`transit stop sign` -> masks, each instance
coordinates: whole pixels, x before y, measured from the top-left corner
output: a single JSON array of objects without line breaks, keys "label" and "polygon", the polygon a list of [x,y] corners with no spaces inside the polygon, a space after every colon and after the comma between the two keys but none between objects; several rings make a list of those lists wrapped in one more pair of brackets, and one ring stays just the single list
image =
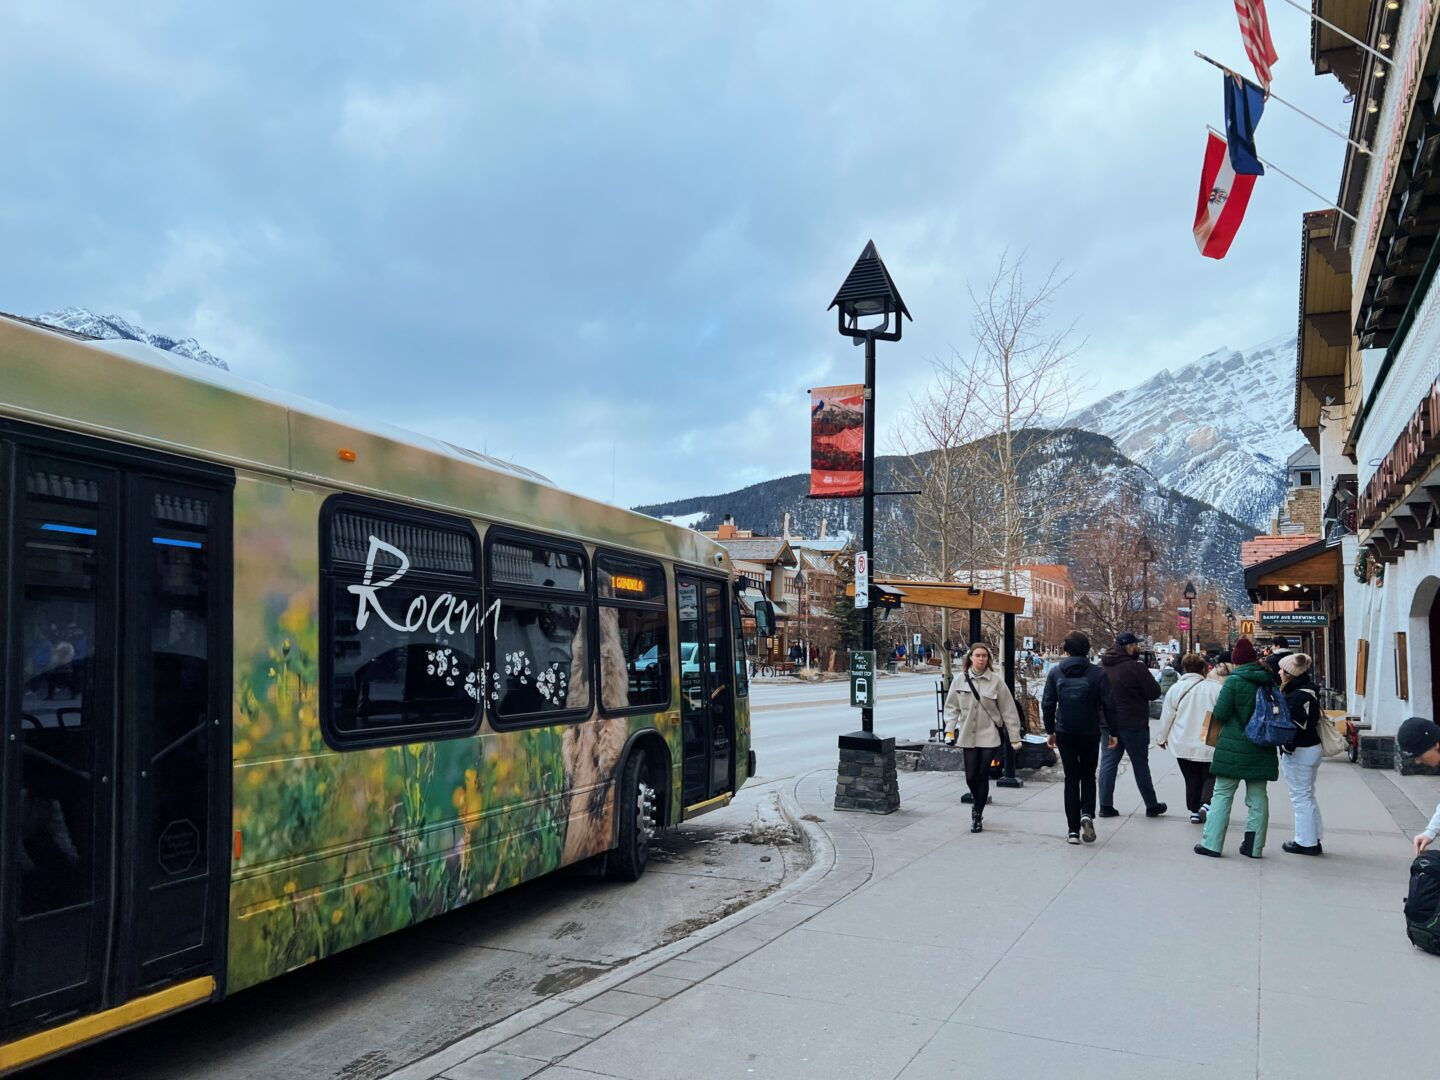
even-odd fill
[{"label": "transit stop sign", "polygon": [[850,652],[850,706],[858,708],[873,707],[875,700],[875,662],[876,654],[874,650],[863,650]]}]

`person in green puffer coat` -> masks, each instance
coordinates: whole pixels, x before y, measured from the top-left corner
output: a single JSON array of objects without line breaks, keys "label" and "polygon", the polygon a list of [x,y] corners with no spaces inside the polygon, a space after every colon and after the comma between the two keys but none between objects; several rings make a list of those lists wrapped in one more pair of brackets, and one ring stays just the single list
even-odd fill
[{"label": "person in green puffer coat", "polygon": [[1226,680],[1212,709],[1212,722],[1223,724],[1211,765],[1211,773],[1217,779],[1201,843],[1194,848],[1197,854],[1215,857],[1221,856],[1233,801],[1240,782],[1246,781],[1246,832],[1239,853],[1252,858],[1261,858],[1268,825],[1268,796],[1267,783],[1278,779],[1278,756],[1276,748],[1255,745],[1245,734],[1245,728],[1254,711],[1256,692],[1261,686],[1275,686],[1275,676],[1259,663],[1252,642],[1241,637],[1232,650],[1233,672]]}]

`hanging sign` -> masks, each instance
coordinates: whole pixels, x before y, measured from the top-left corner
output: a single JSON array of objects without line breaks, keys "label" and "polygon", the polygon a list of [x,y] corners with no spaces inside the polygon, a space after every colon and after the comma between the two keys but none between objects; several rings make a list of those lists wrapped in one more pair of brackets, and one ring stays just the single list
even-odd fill
[{"label": "hanging sign", "polygon": [[859,384],[811,389],[812,464],[810,498],[856,497],[863,494],[864,478],[864,386]]}]

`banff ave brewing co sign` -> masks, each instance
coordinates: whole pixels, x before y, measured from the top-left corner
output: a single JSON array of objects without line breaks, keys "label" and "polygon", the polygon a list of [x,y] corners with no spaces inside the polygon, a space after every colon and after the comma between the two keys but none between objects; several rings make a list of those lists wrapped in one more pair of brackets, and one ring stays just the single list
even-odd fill
[{"label": "banff ave brewing co sign", "polygon": [[1361,530],[1372,529],[1386,517],[1408,493],[1410,485],[1429,471],[1440,457],[1440,380],[1437,380],[1369,481],[1359,498],[1357,509],[1358,525]]}]

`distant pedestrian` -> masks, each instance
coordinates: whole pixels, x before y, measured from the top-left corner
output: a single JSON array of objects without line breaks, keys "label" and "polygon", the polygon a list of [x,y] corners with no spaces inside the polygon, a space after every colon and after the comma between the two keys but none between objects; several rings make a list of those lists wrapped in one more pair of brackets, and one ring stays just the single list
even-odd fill
[{"label": "distant pedestrian", "polygon": [[1198,654],[1190,653],[1181,658],[1182,673],[1164,699],[1160,723],[1155,735],[1158,746],[1171,749],[1185,782],[1186,804],[1192,824],[1204,824],[1215,783],[1209,767],[1214,751],[1203,739],[1204,718],[1213,708],[1223,681],[1205,678],[1205,659]]},{"label": "distant pedestrian", "polygon": [[1016,752],[1021,748],[1023,730],[1018,707],[1009,689],[995,668],[990,648],[978,641],[971,646],[963,662],[961,672],[953,679],[945,704],[946,744],[962,746],[967,785],[973,798],[971,833],[981,833],[984,808],[989,797],[989,770],[995,751],[1007,740]]},{"label": "distant pedestrian", "polygon": [[1135,781],[1146,807],[1147,817],[1159,817],[1167,811],[1167,805],[1157,799],[1148,765],[1149,731],[1149,703],[1161,697],[1160,687],[1146,666],[1138,659],[1139,639],[1134,633],[1124,632],[1117,637],[1114,645],[1101,656],[1101,668],[1110,682],[1118,724],[1110,731],[1117,739],[1102,752],[1099,779],[1099,817],[1119,816],[1114,804],[1114,789],[1121,759],[1128,754]]},{"label": "distant pedestrian", "polygon": [[1179,674],[1175,668],[1173,659],[1167,658],[1163,663],[1161,674],[1158,680],[1162,695],[1166,695],[1179,679]]},{"label": "distant pedestrian", "polygon": [[1102,737],[1111,747],[1118,744],[1115,736],[1116,714],[1110,684],[1101,669],[1089,662],[1090,641],[1085,634],[1077,630],[1065,637],[1063,648],[1066,656],[1047,673],[1042,699],[1042,717],[1050,746],[1058,751],[1064,770],[1064,801],[1069,843],[1093,843],[1095,839],[1093,820],[1096,809],[1096,773]]},{"label": "distant pedestrian", "polygon": [[1216,783],[1201,843],[1195,846],[1195,853],[1215,857],[1221,856],[1234,797],[1241,781],[1245,781],[1247,814],[1244,840],[1240,847],[1240,854],[1253,858],[1261,858],[1266,838],[1269,811],[1267,784],[1278,779],[1278,756],[1275,747],[1256,745],[1246,736],[1245,728],[1253,713],[1257,691],[1263,687],[1273,687],[1275,680],[1270,671],[1259,662],[1253,644],[1246,638],[1240,638],[1231,651],[1235,668],[1222,687],[1212,711],[1213,722],[1222,725],[1211,766]]},{"label": "distant pedestrian", "polygon": [[1326,722],[1312,678],[1312,660],[1305,653],[1293,653],[1280,660],[1281,685],[1297,734],[1292,746],[1281,750],[1280,765],[1294,810],[1294,839],[1281,845],[1287,853],[1317,856],[1322,855],[1323,823],[1315,795],[1315,785],[1323,755],[1319,724]]}]

